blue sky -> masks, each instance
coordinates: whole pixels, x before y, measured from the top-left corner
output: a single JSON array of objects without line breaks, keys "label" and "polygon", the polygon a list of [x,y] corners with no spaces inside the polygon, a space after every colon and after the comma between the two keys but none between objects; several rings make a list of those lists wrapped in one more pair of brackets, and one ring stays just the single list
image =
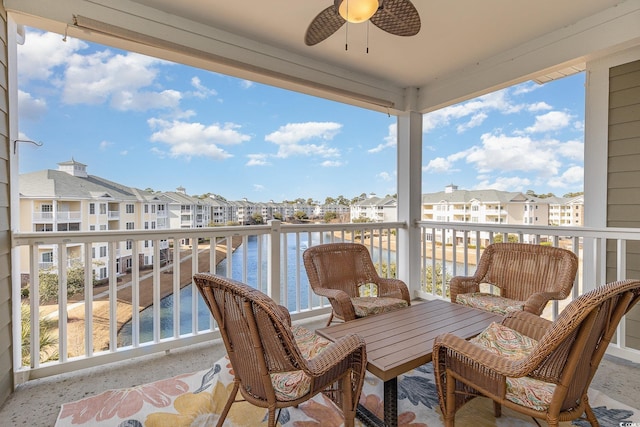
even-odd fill
[{"label": "blue sky", "polygon": [[[24,45],[18,46],[19,116],[20,138],[43,142],[41,147],[20,143],[20,173],[57,168],[57,163],[73,159],[87,165],[87,173],[137,188],[171,192],[181,185],[191,196],[214,192],[230,200],[273,201],[344,196],[350,199],[362,193],[396,194],[396,117],[320,99],[75,39],[28,28]],[[452,183],[465,190],[486,189],[561,194],[583,191],[584,73],[542,85],[529,82],[424,115],[423,193],[435,192]]]}]

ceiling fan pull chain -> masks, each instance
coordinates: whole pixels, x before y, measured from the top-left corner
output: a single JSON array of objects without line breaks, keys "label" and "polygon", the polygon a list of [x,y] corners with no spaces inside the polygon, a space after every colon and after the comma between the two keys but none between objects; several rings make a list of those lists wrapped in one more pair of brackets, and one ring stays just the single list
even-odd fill
[{"label": "ceiling fan pull chain", "polygon": [[366,26],[367,24],[366,37],[366,52],[368,55],[369,51],[369,35],[370,21],[367,21]]},{"label": "ceiling fan pull chain", "polygon": [[349,50],[348,49],[348,34],[349,24],[347,20],[345,28],[345,51]]}]

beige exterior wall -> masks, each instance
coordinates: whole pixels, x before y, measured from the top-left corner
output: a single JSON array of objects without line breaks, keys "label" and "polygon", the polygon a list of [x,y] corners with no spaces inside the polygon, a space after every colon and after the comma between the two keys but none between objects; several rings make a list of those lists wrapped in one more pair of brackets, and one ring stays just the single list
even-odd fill
[{"label": "beige exterior wall", "polygon": [[[609,77],[609,128],[608,151],[607,208],[607,227],[640,227],[640,173],[637,168],[640,163],[640,60],[610,68]],[[640,350],[640,307],[636,306],[627,317],[626,330],[626,345]],[[627,242],[627,278],[640,278],[640,242]],[[608,242],[607,281],[615,280],[615,242]]]},{"label": "beige exterior wall", "polygon": [[8,88],[8,73],[7,22],[6,11],[0,3],[0,343],[2,343],[0,347],[0,404],[12,393],[14,384],[13,377],[12,317],[11,254],[10,221],[10,152],[8,107],[9,103]]}]

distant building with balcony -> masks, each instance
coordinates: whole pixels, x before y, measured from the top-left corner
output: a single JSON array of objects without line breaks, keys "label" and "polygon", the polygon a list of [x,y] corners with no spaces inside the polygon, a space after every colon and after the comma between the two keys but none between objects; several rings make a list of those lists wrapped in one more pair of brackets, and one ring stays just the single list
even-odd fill
[{"label": "distant building with balcony", "polygon": [[361,219],[367,219],[373,222],[393,222],[397,221],[397,202],[396,198],[390,196],[382,197],[378,197],[372,193],[366,199],[356,202],[350,206],[351,210],[350,214],[351,218],[351,221]]},{"label": "distant building with balcony", "polygon": [[[584,222],[583,212],[584,200],[583,196],[571,198],[552,197],[544,198],[536,197],[519,192],[512,192],[489,189],[485,190],[459,190],[457,186],[451,184],[440,192],[423,194],[422,203],[422,219],[429,221],[448,222],[512,224],[547,226],[551,225],[566,226],[582,226]],[[483,232],[481,236],[482,244],[488,243],[490,239],[488,233]],[[452,243],[453,237],[449,235],[443,239],[448,243]],[[461,237],[457,236],[458,243],[462,243]],[[475,243],[471,237],[469,243]]]},{"label": "distant building with balcony", "polygon": [[[45,170],[19,175],[20,218],[19,227],[21,232],[86,231],[124,230],[168,228],[167,213],[167,205],[155,194],[126,186],[92,175],[87,174],[86,165],[72,159],[58,164],[58,170]],[[94,274],[98,280],[107,278],[107,263],[109,248],[105,243],[93,243],[91,249]],[[55,269],[59,257],[57,245],[40,245],[38,249],[37,259],[40,269]],[[133,242],[124,242],[115,249],[117,260],[117,274],[124,274],[132,265]],[[140,242],[138,249],[140,265],[151,265],[153,261],[153,241]],[[84,245],[71,245],[66,247],[66,258],[69,265],[84,262]],[[24,253],[21,257],[20,271],[23,275],[29,272],[29,254]],[[167,242],[161,241],[161,257],[168,247]]]}]

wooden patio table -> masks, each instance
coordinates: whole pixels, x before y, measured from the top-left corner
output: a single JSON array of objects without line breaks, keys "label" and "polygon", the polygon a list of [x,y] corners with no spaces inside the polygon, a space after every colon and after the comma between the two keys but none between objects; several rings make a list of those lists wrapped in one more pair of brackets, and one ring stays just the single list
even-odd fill
[{"label": "wooden patio table", "polygon": [[367,370],[384,381],[383,405],[384,409],[384,422],[365,407],[358,405],[357,416],[368,426],[397,426],[397,377],[432,360],[432,350],[435,337],[443,333],[452,333],[466,339],[474,337],[487,327],[492,321],[501,322],[502,316],[442,300],[413,301],[411,306],[390,312],[358,319],[315,330],[318,334],[332,341],[350,333],[356,333],[365,340],[367,353]]}]

